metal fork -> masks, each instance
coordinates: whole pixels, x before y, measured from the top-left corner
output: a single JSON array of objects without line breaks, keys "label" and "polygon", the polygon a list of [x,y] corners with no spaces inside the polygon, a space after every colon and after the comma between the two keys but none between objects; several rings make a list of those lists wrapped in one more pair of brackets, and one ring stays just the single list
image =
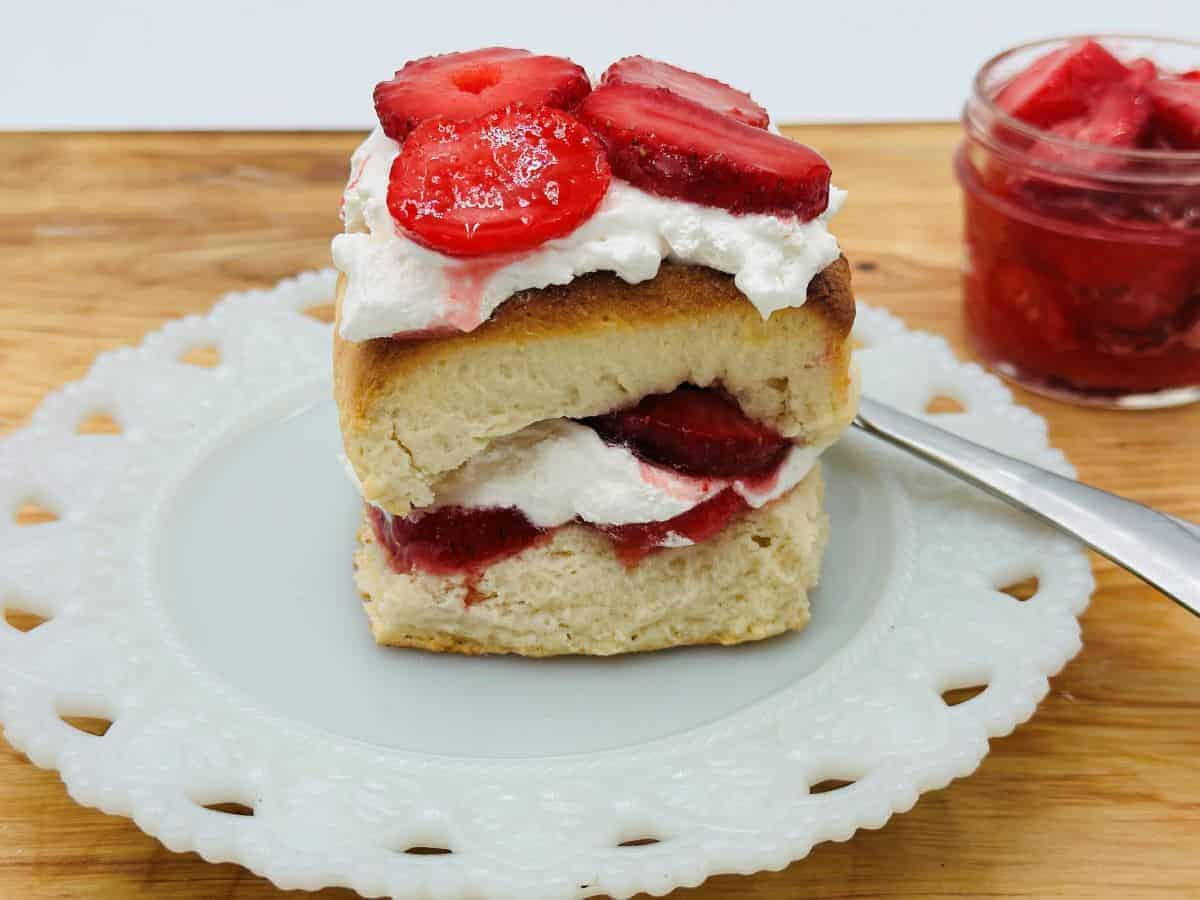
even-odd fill
[{"label": "metal fork", "polygon": [[1100,554],[1133,573],[1194,614],[1200,617],[1200,525],[1182,520],[992,450],[864,396],[854,425],[976,486],[1076,538]]}]

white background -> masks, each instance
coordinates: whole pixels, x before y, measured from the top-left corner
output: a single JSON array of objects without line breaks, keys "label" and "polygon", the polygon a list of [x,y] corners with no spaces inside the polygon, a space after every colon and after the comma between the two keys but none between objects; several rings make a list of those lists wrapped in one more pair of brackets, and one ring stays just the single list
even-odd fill
[{"label": "white background", "polygon": [[1060,32],[1131,31],[1200,38],[1200,0],[943,0],[939,2],[869,2],[862,0],[720,3],[637,0],[526,0],[402,0],[263,2],[228,0],[5,0],[0,58],[0,129],[165,129],[188,128],[281,129],[367,128],[372,122],[371,87],[412,56],[498,44],[569,55],[595,73],[622,54],[643,53],[721,78],[752,92],[778,122],[947,119],[956,117],[973,71],[985,57],[1015,43]]}]

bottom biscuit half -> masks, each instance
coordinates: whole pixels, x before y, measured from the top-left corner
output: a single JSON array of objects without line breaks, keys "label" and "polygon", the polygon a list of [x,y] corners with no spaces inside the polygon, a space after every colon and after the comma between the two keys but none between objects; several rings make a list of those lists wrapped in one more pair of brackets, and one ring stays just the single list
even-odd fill
[{"label": "bottom biscuit half", "polygon": [[468,583],[468,576],[396,573],[364,516],[354,574],[377,643],[475,655],[508,653],[539,657],[568,654],[609,655],[697,644],[738,644],[804,628],[809,618],[808,591],[816,585],[828,532],[820,470],[818,466],[783,498],[751,511],[702,544],[653,552],[631,569],[621,564],[606,536],[586,526],[570,525],[557,529],[549,540],[493,565]]}]

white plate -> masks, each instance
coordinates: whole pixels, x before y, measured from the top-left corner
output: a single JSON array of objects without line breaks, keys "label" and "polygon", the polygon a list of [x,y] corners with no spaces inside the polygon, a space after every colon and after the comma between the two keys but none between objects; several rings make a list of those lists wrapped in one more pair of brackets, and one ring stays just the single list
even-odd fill
[{"label": "white plate", "polygon": [[[39,765],[58,769],[76,801],[129,817],[172,848],[245,865],[287,889],[345,885],[369,896],[560,898],[664,892],[720,873],[782,868],[823,840],[842,840],[912,806],[918,795],[974,770],[988,742],[1030,716],[1054,673],[1080,648],[1077,620],[1093,587],[1087,560],[1074,544],[896,452],[853,434],[826,456],[832,540],[806,632],[740,648],[694,648],[612,659],[469,658],[376,648],[349,575],[358,501],[339,466],[335,410],[329,397],[329,328],[301,313],[333,295],[332,274],[323,272],[223,300],[208,317],[174,321],[136,348],[102,356],[86,379],[46,399],[29,428],[0,441],[0,499],[10,511],[31,500],[60,515],[59,522],[30,526],[0,522],[0,592],[5,604],[49,619],[31,631],[0,627],[1,714],[8,739]],[[967,412],[937,418],[955,430],[1065,473],[1070,467],[1046,442],[1044,424],[977,368],[956,363],[940,339],[906,330],[881,311],[861,308],[857,332],[866,391],[914,412],[936,393],[958,398]],[[125,429],[115,436],[76,435],[78,422],[97,411],[110,413]],[[222,364],[209,370],[179,362],[189,348],[216,345]],[[102,738],[74,729],[62,716],[100,716],[114,723]],[[997,590],[1034,574],[1038,593],[1023,603]],[[988,685],[969,702],[950,707],[939,696],[950,688]],[[224,801],[252,806],[253,817],[206,809]],[[829,778],[853,783],[828,793],[808,790]],[[412,846],[450,849],[443,856],[405,853]]]}]

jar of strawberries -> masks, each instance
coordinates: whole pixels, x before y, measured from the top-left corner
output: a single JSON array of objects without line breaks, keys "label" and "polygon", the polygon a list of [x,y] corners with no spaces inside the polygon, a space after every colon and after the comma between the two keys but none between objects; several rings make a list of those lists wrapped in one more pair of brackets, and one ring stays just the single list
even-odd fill
[{"label": "jar of strawberries", "polygon": [[1129,408],[1163,407],[1200,400],[1200,44],[1170,39],[1111,36],[1049,40],[1017,47],[990,60],[980,69],[964,112],[965,138],[955,157],[956,174],[964,190],[964,287],[968,332],[980,357],[1001,374],[1034,390],[1077,402]]}]

